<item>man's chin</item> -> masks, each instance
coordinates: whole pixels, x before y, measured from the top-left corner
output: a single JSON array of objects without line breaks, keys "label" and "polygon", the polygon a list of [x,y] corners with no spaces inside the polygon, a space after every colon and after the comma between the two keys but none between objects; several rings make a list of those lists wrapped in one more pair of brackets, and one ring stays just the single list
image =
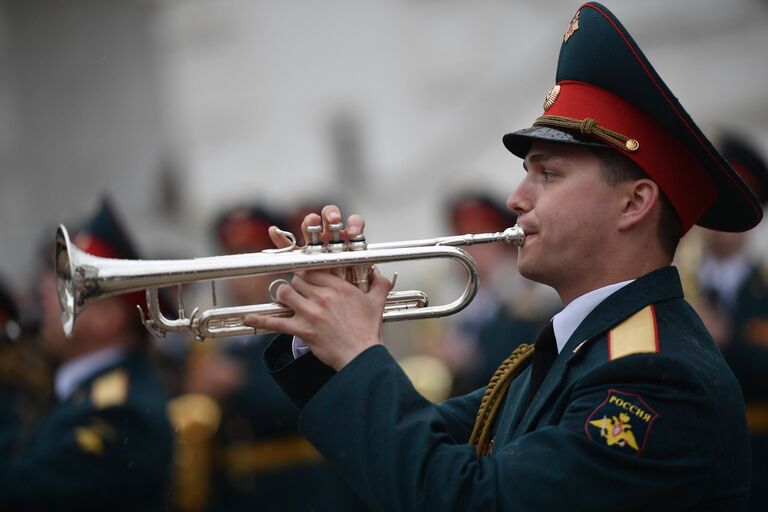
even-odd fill
[{"label": "man's chin", "polygon": [[531,262],[525,261],[518,257],[518,263],[517,268],[520,274],[527,279],[534,281],[539,282],[539,274],[537,271],[536,265]]},{"label": "man's chin", "polygon": [[532,281],[547,285],[550,285],[547,272],[545,270],[542,266],[540,261],[538,261],[533,258],[527,258],[518,256],[517,269],[521,276]]}]

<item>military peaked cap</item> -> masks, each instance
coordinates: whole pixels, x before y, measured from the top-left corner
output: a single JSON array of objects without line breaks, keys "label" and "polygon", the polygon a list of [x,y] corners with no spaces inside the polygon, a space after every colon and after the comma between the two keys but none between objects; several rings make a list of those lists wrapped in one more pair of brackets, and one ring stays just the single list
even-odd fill
[{"label": "military peaked cap", "polygon": [[529,128],[505,135],[502,141],[511,152],[523,159],[535,140],[594,146],[610,147],[634,161],[656,182],[677,213],[686,232],[693,224],[724,231],[743,231],[753,227],[762,219],[762,208],[746,184],[702,132],[659,76],[631,36],[614,15],[599,3],[589,2],[578,10],[564,34],[558,62],[555,85],[546,96],[543,115]]},{"label": "military peaked cap", "polygon": [[[74,244],[80,249],[95,256],[107,258],[132,259],[139,259],[139,254],[108,198],[103,197],[97,211],[77,228],[73,240]],[[145,304],[144,293],[140,292],[121,295],[130,305],[141,305]],[[161,294],[161,302],[164,307],[166,299],[163,299]]]},{"label": "military peaked cap", "polygon": [[94,215],[84,221],[76,231],[74,239],[75,244],[82,250],[96,256],[110,258],[135,259],[139,258],[137,250],[128,235],[108,198],[102,198],[99,208]]}]

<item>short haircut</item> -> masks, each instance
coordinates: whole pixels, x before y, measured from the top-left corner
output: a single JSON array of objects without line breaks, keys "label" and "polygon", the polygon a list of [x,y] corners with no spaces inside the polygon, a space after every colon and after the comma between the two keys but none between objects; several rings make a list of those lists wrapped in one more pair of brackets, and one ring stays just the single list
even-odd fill
[{"label": "short haircut", "polygon": [[[603,175],[609,185],[614,186],[624,182],[642,179],[652,179],[632,160],[612,148],[592,148],[592,152],[596,155],[600,162]],[[661,209],[658,226],[658,236],[662,248],[671,259],[674,255],[680,240],[684,234],[681,221],[679,217],[664,193],[660,190],[660,201]]]}]

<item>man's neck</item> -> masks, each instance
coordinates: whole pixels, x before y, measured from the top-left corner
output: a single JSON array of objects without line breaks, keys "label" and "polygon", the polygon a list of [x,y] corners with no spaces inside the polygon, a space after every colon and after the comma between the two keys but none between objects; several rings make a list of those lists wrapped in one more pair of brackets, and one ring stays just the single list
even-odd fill
[{"label": "man's neck", "polygon": [[575,299],[595,290],[617,283],[634,280],[651,272],[670,265],[672,263],[668,260],[662,261],[645,260],[636,262],[634,266],[611,266],[603,268],[599,267],[594,268],[590,274],[588,281],[583,279],[568,285],[560,286],[554,286],[560,297],[565,307]]}]

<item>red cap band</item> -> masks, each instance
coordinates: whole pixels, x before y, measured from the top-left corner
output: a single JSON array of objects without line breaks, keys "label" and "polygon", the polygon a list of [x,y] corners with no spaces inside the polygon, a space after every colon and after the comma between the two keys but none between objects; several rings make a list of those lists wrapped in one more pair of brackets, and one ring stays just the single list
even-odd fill
[{"label": "red cap band", "polygon": [[243,216],[229,219],[222,224],[219,229],[219,238],[222,245],[227,252],[256,252],[263,249],[272,248],[273,245],[269,236],[268,231],[270,223],[264,219]]},{"label": "red cap band", "polygon": [[[101,239],[86,232],[81,232],[76,235],[74,239],[75,245],[80,249],[94,256],[106,258],[120,258],[120,254],[113,248]],[[143,306],[146,300],[144,292],[135,292],[131,293],[119,295],[124,301],[131,305]]]},{"label": "red cap band", "polygon": [[80,249],[94,256],[108,258],[119,258],[120,256],[117,251],[101,239],[86,232],[81,232],[76,235],[74,239],[75,245]]},{"label": "red cap band", "polygon": [[586,83],[566,80],[559,83],[560,89],[554,101],[546,111],[546,115],[560,116],[580,120],[587,118],[593,119],[602,127],[622,134],[639,142],[639,146],[634,152],[616,149],[639,165],[659,186],[680,218],[684,232],[688,231],[714,202],[717,196],[717,191],[713,181],[698,160],[674,137],[643,111],[611,92]]}]

